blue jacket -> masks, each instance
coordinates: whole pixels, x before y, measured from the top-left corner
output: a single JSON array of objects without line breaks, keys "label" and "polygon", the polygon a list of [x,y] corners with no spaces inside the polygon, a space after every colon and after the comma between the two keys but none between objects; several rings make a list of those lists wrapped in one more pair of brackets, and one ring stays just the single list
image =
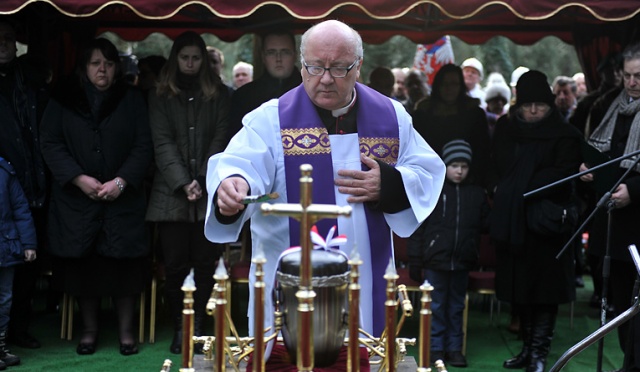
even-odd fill
[{"label": "blue jacket", "polygon": [[24,251],[28,249],[36,250],[37,244],[35,229],[30,211],[28,202],[17,178],[16,173],[12,166],[4,159],[0,157],[0,267],[6,267],[16,265],[24,262]]}]

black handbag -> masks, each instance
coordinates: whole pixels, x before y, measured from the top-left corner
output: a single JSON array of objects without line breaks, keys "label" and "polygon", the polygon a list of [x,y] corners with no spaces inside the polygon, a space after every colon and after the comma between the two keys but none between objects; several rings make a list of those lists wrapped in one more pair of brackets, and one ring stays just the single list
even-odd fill
[{"label": "black handbag", "polygon": [[526,206],[526,219],[529,230],[542,235],[554,235],[572,232],[576,226],[578,221],[578,211],[576,206],[572,203],[568,203],[564,205],[559,204],[547,199],[539,199],[529,202]]}]

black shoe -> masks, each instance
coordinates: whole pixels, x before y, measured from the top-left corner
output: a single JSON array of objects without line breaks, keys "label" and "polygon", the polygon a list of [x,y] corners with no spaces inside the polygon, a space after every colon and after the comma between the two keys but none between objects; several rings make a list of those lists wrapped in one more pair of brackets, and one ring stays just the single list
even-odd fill
[{"label": "black shoe", "polygon": [[125,344],[121,343],[120,346],[120,354],[126,356],[137,354],[139,350],[136,343],[130,344]]},{"label": "black shoe", "polygon": [[459,351],[453,351],[451,352],[446,352],[445,355],[445,360],[446,364],[456,367],[464,368],[468,366],[467,361],[464,355]]},{"label": "black shoe", "polygon": [[41,346],[40,342],[32,336],[26,332],[22,332],[18,333],[9,333],[9,337],[8,342],[14,345],[22,348],[35,349],[40,348]]},{"label": "black shoe", "polygon": [[82,355],[90,355],[95,353],[96,349],[96,343],[94,342],[92,343],[79,343],[76,350],[77,354]]},{"label": "black shoe", "polygon": [[432,365],[436,363],[436,361],[440,360],[444,362],[445,360],[445,355],[444,351],[436,350],[438,351],[431,351],[430,356],[430,362]]},{"label": "black shoe", "polygon": [[532,359],[530,365],[527,367],[526,372],[545,372],[546,370],[546,360],[544,359]]},{"label": "black shoe", "polygon": [[530,364],[530,354],[521,352],[521,353],[503,362],[503,367],[507,369],[522,369],[526,367]]},{"label": "black shoe", "polygon": [[0,360],[4,363],[6,367],[19,365],[21,361],[19,357],[15,355],[10,353],[6,348],[4,351],[4,356],[0,357]]},{"label": "black shoe", "polygon": [[584,288],[585,284],[583,279],[582,276],[576,276],[575,281],[575,286],[578,288]]},{"label": "black shoe", "polygon": [[170,346],[170,352],[174,354],[181,354],[182,348],[182,331],[176,331],[175,330],[174,335],[172,342]]}]

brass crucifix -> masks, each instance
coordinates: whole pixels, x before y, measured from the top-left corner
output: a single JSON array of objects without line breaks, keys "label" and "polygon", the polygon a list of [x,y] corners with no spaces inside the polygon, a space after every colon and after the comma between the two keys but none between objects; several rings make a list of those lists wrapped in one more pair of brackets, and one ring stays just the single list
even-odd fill
[{"label": "brass crucifix", "polygon": [[300,165],[301,172],[300,185],[300,204],[269,204],[265,203],[261,205],[261,212],[266,215],[286,216],[294,218],[300,222],[301,261],[300,266],[300,285],[296,295],[298,299],[298,336],[299,346],[297,352],[297,367],[299,371],[312,371],[314,366],[313,347],[313,314],[314,308],[313,303],[315,295],[312,285],[311,251],[312,247],[310,233],[312,227],[317,221],[327,218],[336,218],[340,216],[350,216],[352,211],[350,206],[341,207],[334,205],[312,204],[312,190],[313,180],[311,176],[312,166],[308,164]]}]

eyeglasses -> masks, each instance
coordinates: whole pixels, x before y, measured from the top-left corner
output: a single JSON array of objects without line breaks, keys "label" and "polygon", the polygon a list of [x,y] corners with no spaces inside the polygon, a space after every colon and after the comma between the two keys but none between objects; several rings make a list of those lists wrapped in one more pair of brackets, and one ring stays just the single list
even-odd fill
[{"label": "eyeglasses", "polygon": [[313,66],[307,65],[305,61],[303,61],[303,65],[309,74],[313,76],[320,76],[324,75],[325,71],[329,71],[330,75],[335,78],[342,78],[346,77],[350,70],[352,70],[360,60],[358,57],[350,66],[346,67],[331,67],[327,68],[320,66]]},{"label": "eyeglasses", "polygon": [[264,51],[265,56],[268,57],[272,58],[277,57],[281,58],[284,57],[289,57],[293,56],[293,51],[290,49],[282,49],[278,50],[274,49],[269,49]]}]

